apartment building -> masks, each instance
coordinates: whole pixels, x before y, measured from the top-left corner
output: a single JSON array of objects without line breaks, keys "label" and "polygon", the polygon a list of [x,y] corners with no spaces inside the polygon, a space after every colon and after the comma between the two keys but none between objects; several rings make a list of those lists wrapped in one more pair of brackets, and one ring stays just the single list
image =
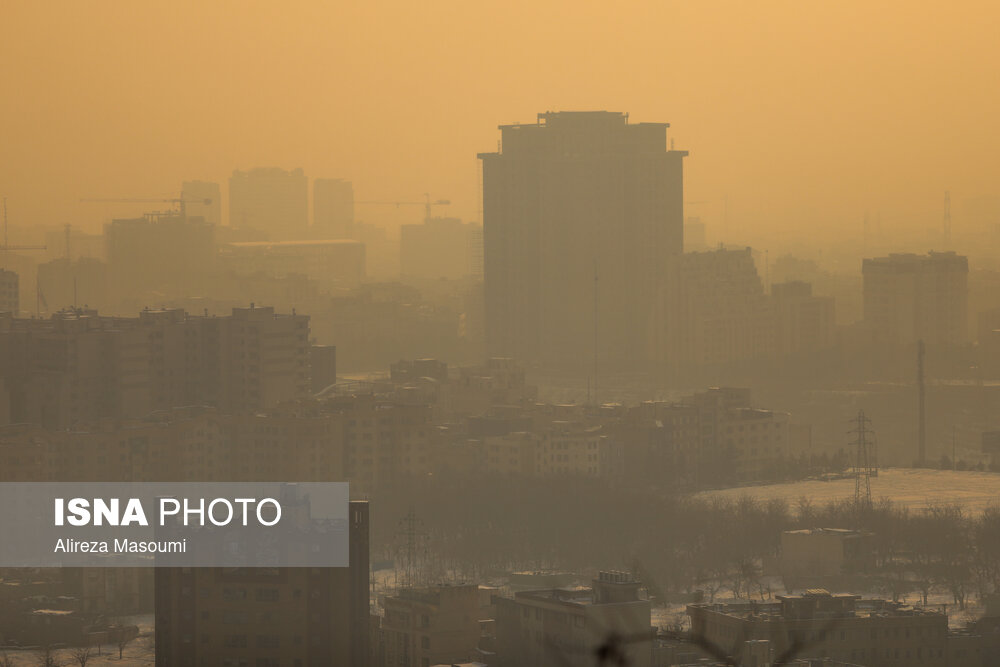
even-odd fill
[{"label": "apartment building", "polygon": [[655,339],[661,341],[659,361],[671,364],[720,364],[771,356],[774,351],[773,319],[763,285],[757,271],[751,247],[739,249],[720,249],[704,252],[686,253],[671,265],[671,270],[663,282],[662,301],[658,304]]},{"label": "apartment building", "polygon": [[864,259],[862,268],[864,289],[864,320],[876,343],[905,344],[923,340],[929,344],[945,343],[960,344],[968,341],[968,259],[953,252],[932,252],[926,255],[906,254],[891,254],[886,257]]},{"label": "apartment building", "polygon": [[234,413],[265,409],[309,395],[309,317],[274,313],[273,307],[251,307],[234,309],[228,317],[193,316],[179,309],[144,310],[135,318],[100,316],[96,310],[74,309],[61,311],[44,320],[0,317],[0,376],[11,391],[11,420],[64,428],[80,422],[99,419],[141,417],[153,411],[192,405],[209,405]]},{"label": "apartment building", "polygon": [[212,408],[194,407],[153,413],[141,419],[116,420],[109,418],[64,429],[51,429],[35,424],[18,424],[0,428],[0,465],[2,481],[272,481],[276,479],[295,481],[339,481],[345,479],[344,421],[340,414],[286,410],[264,413],[225,415]]},{"label": "apartment building", "polygon": [[323,411],[340,415],[343,423],[344,445],[344,474],[352,483],[352,493],[369,493],[373,490],[390,484],[401,475],[425,475],[432,471],[431,440],[431,408],[425,404],[407,404],[370,395],[334,397],[323,402]]}]

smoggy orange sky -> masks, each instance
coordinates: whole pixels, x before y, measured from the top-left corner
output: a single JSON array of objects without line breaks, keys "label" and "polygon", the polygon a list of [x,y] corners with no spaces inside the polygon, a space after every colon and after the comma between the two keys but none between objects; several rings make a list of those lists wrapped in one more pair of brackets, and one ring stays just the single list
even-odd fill
[{"label": "smoggy orange sky", "polygon": [[[730,234],[741,239],[792,231],[797,238],[859,232],[864,211],[878,212],[887,228],[921,230],[939,223],[946,188],[955,200],[995,194],[1000,177],[1000,137],[994,125],[1000,92],[999,6],[994,2],[703,0],[636,2],[431,0],[426,2],[247,1],[40,2],[5,0],[1,11],[0,68],[4,90],[0,112],[0,193],[8,197],[12,223],[79,224],[94,228],[104,217],[135,211],[78,203],[85,196],[172,196],[185,178],[225,182],[233,169],[263,166],[303,167],[309,177],[350,177],[358,199],[451,198],[451,214],[478,220],[477,152],[495,150],[500,123],[533,121],[538,111],[596,109],[628,111],[634,121],[667,121],[677,148],[689,150],[686,199],[709,201],[699,209],[720,230],[722,199],[728,200]],[[392,223],[420,219],[421,210],[358,209],[358,218]]]}]

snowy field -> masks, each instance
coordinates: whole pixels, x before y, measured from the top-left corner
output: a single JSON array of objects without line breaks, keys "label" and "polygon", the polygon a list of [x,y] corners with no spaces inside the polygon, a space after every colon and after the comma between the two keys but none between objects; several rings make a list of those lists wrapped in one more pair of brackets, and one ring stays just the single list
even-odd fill
[{"label": "snowy field", "polygon": [[[978,513],[990,505],[1000,505],[1000,473],[891,468],[879,472],[878,477],[871,480],[872,500],[887,498],[900,505],[913,509],[918,509],[933,505],[958,504],[970,512]],[[750,496],[762,500],[777,498],[786,500],[793,511],[799,499],[806,496],[815,506],[853,498],[855,482],[852,478],[826,481],[806,481],[724,489],[699,493],[698,497],[715,497],[736,499],[742,496]]]},{"label": "snowy field", "polygon": [[[101,654],[97,655],[98,647],[94,647],[94,652],[86,667],[108,667],[112,665],[117,667],[154,665],[155,659],[151,637],[153,626],[153,615],[143,615],[123,618],[123,623],[139,626],[139,636],[134,639],[125,647],[122,659],[118,659],[118,648],[116,644],[105,644],[98,648]],[[28,650],[0,650],[0,656],[5,655],[13,660],[15,667],[35,667],[40,664],[38,651]],[[55,664],[61,667],[72,667],[79,664],[72,656],[72,649],[54,650]]]}]

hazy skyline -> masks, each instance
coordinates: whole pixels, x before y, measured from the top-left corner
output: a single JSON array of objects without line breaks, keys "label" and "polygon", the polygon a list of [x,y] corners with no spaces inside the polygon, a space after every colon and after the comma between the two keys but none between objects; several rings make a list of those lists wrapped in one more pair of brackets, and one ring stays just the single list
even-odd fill
[{"label": "hazy skyline", "polygon": [[[477,152],[496,150],[497,124],[532,121],[541,110],[603,109],[627,111],[635,121],[669,122],[677,149],[688,150],[686,200],[711,202],[702,210],[710,221],[721,222],[721,199],[728,198],[730,224],[742,228],[741,238],[795,230],[794,237],[858,233],[864,211],[880,212],[886,230],[921,232],[940,223],[943,191],[951,189],[960,234],[959,206],[967,198],[995,194],[1000,143],[989,118],[1000,96],[996,68],[1000,46],[991,36],[1000,8],[987,2],[942,3],[784,2],[629,2],[584,6],[567,2],[458,3],[451,0],[433,3],[208,3],[180,2],[63,4],[5,3],[0,72],[5,83],[0,135],[6,158],[0,168],[0,194],[9,197],[12,224],[80,224],[93,229],[110,214],[127,215],[130,209],[79,204],[85,196],[175,196],[186,178],[226,182],[233,169],[272,165],[303,168],[309,177],[351,178],[358,200],[420,199],[423,192],[454,202],[440,213],[479,221]],[[396,224],[420,219],[421,209],[358,209],[358,219]]]}]

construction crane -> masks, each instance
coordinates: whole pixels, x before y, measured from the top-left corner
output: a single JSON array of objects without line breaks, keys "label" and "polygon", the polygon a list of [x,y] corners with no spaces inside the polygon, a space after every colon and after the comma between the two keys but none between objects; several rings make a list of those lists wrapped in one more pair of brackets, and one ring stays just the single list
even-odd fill
[{"label": "construction crane", "polygon": [[178,205],[180,215],[183,221],[187,221],[187,217],[186,204],[191,203],[203,204],[207,206],[213,204],[211,199],[158,198],[83,198],[79,201],[87,203],[166,203]]},{"label": "construction crane", "polygon": [[425,223],[432,217],[432,207],[439,206],[446,206],[451,204],[450,200],[442,199],[431,201],[430,194],[424,193],[425,201],[421,202],[417,201],[390,201],[382,200],[356,201],[355,204],[370,205],[393,205],[397,207],[412,205],[421,205],[425,207]]},{"label": "construction crane", "polygon": [[48,246],[28,246],[24,245],[14,246],[9,245],[8,238],[8,226],[7,203],[7,198],[3,197],[3,212],[4,240],[3,246],[2,261],[3,268],[7,267],[7,255],[10,250],[46,250]]}]

